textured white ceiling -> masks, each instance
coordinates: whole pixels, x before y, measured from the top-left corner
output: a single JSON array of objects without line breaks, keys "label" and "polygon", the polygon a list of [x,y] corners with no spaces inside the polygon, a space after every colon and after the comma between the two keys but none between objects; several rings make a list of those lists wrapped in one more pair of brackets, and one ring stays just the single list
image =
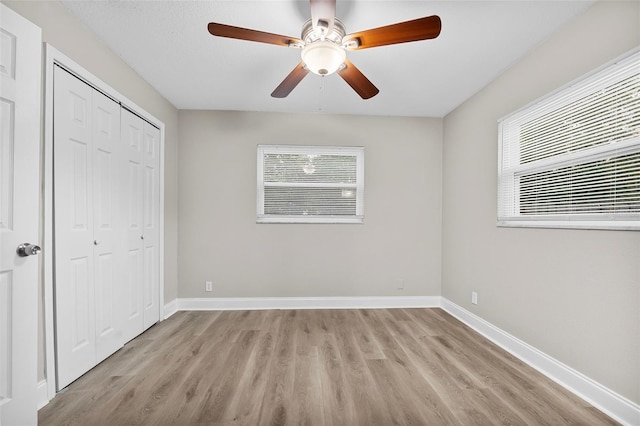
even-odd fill
[{"label": "textured white ceiling", "polygon": [[337,1],[337,14],[349,33],[436,14],[442,18],[442,33],[437,39],[348,52],[349,59],[380,89],[380,94],[369,100],[362,100],[337,74],[322,78],[310,73],[286,99],[274,99],[269,94],[300,61],[300,50],[259,43],[215,37],[208,33],[207,24],[212,21],[286,35],[299,37],[302,25],[309,16],[309,2],[290,0],[268,1],[148,1],[136,0],[78,1],[62,0],[64,6],[175,106],[180,109],[312,112],[377,115],[442,117],[482,88],[512,64],[555,32],[570,19],[587,9],[594,0],[515,1]]}]

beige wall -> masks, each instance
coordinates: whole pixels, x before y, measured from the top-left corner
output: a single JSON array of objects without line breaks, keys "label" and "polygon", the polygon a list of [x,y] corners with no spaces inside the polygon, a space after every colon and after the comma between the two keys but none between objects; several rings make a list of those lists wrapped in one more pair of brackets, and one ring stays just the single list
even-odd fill
[{"label": "beige wall", "polygon": [[[114,54],[88,30],[71,17],[59,3],[50,1],[3,1],[2,2],[41,28],[43,41],[53,46],[160,120],[165,124],[165,283],[165,303],[177,298],[177,167],[178,111],[165,99],[161,96],[134,71]],[[44,378],[44,357],[42,329],[40,329],[39,381]]]},{"label": "beige wall", "polygon": [[[206,297],[391,296],[440,295],[442,121],[438,119],[335,116],[316,114],[298,114],[180,111],[179,186],[179,298]],[[352,145],[365,147],[365,224],[311,225],[256,224],[256,144]],[[204,280],[214,281],[214,293],[204,293]],[[396,290],[395,281],[399,277],[406,281],[405,290]]]},{"label": "beige wall", "polygon": [[[640,2],[600,2],[572,22],[479,93],[446,117],[444,123],[443,276],[443,296],[636,403],[640,403],[640,232],[496,228],[497,119],[609,61],[640,44]],[[470,304],[471,291],[478,291],[479,303],[475,306]]]}]

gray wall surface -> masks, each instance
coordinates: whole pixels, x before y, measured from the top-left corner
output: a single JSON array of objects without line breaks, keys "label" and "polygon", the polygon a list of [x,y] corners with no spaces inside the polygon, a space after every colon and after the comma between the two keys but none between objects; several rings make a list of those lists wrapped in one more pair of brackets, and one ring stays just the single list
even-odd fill
[{"label": "gray wall surface", "polygon": [[[640,44],[640,2],[600,2],[573,21],[493,82],[446,117],[444,127],[443,246],[443,296],[636,403],[640,402],[640,232],[579,230],[497,228],[496,223],[498,119],[617,57]],[[479,305],[470,304],[472,290],[478,292]]]},{"label": "gray wall surface", "polygon": [[[442,119],[403,118],[236,112],[180,111],[179,188],[179,298],[208,297],[401,296],[436,296],[440,294],[441,228]],[[348,145],[365,147],[365,224],[256,224],[256,169],[258,144]],[[214,281],[213,293],[204,293],[205,280]],[[405,279],[405,290],[396,290],[395,279]]]}]

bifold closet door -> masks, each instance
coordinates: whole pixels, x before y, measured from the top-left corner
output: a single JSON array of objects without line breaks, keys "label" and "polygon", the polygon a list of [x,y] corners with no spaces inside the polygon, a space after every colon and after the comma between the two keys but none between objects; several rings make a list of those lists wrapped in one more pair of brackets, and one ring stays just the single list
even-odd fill
[{"label": "bifold closet door", "polygon": [[122,142],[126,150],[127,168],[125,175],[126,181],[126,271],[125,306],[126,310],[124,330],[125,341],[130,340],[159,320],[159,303],[158,299],[160,266],[159,259],[159,153],[160,146],[159,130],[128,110],[122,108]]},{"label": "bifold closet door", "polygon": [[121,184],[120,113],[120,105],[63,70],[55,66],[54,75],[54,216],[56,352],[58,388],[63,388],[123,345],[120,307],[123,264],[122,248],[124,233],[123,220],[119,212],[123,208],[119,192]]},{"label": "bifold closet door", "polygon": [[159,283],[162,267],[159,263],[160,257],[160,171],[160,130],[145,121],[143,125],[144,135],[143,155],[144,167],[144,189],[143,224],[144,228],[143,237],[144,259],[143,315],[143,325],[145,330],[160,320],[159,293],[160,287]]}]

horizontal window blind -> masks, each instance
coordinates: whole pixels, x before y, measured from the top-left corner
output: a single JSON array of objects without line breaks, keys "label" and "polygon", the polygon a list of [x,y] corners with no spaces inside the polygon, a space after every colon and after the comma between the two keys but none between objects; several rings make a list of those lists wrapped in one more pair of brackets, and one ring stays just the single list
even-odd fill
[{"label": "horizontal window blind", "polygon": [[640,214],[640,152],[581,164],[528,174],[520,177],[520,211],[521,215],[586,214]]},{"label": "horizontal window blind", "polygon": [[502,225],[547,226],[552,223],[558,226],[606,228],[640,229],[640,53],[635,53],[563,89],[500,121],[499,126],[498,221]]},{"label": "horizontal window blind", "polygon": [[257,222],[312,223],[363,222],[364,179],[364,149],[359,147],[329,147],[272,145],[258,145]]},{"label": "horizontal window blind", "polygon": [[592,88],[597,92],[588,94],[558,109],[545,113],[542,117],[520,124],[520,163],[527,163],[558,155],[586,150],[593,147],[624,141],[637,137],[640,123],[640,98],[638,94],[640,89],[640,76],[636,74],[625,78],[617,83],[605,81],[608,85],[600,89]]}]

